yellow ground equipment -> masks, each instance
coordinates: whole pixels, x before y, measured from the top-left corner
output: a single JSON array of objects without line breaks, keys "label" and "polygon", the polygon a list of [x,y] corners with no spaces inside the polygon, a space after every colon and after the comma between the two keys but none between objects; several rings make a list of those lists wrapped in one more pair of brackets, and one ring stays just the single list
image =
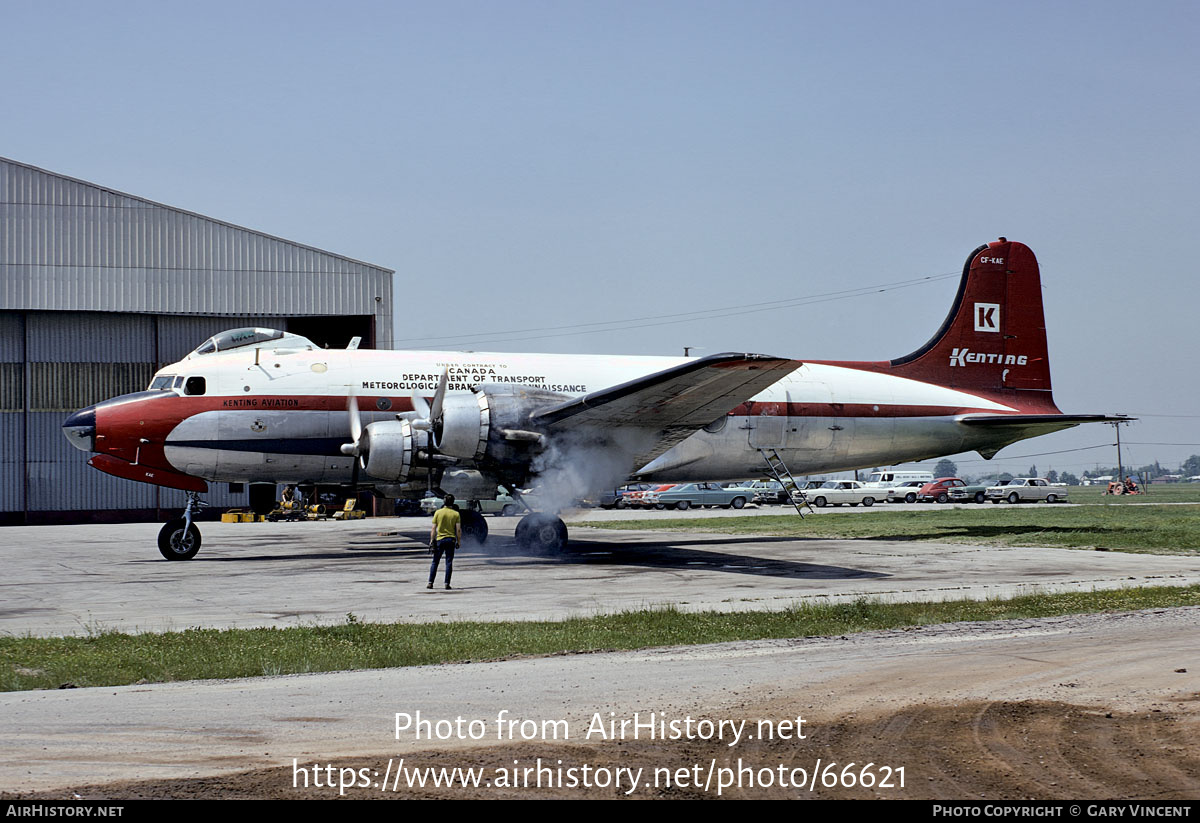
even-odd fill
[{"label": "yellow ground equipment", "polygon": [[346,502],[342,509],[333,514],[333,519],[342,520],[362,519],[366,516],[364,511],[356,509],[356,500],[350,497]]}]

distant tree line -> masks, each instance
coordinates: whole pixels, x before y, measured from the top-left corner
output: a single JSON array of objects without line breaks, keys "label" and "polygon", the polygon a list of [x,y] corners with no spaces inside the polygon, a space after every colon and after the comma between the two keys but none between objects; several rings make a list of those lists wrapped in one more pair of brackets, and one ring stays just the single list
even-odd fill
[{"label": "distant tree line", "polygon": [[[1200,475],[1200,455],[1193,455],[1183,461],[1179,469],[1173,472],[1165,469],[1156,461],[1152,464],[1136,468],[1129,466],[1124,467],[1125,474],[1151,480],[1165,475],[1178,474],[1187,477]],[[1047,470],[1044,476],[1051,482],[1074,486],[1080,485],[1083,479],[1087,479],[1105,476],[1117,477],[1119,472],[1116,466],[1111,467],[1100,467],[1085,471],[1080,476],[1068,471],[1059,472],[1053,469]],[[993,472],[983,474],[976,477],[962,476],[969,484],[999,482],[1008,482],[1015,476],[1007,472]],[[934,465],[933,472],[935,478],[948,477],[959,477],[957,464],[953,461],[943,458]],[[1042,477],[1035,463],[1024,476],[1031,477]]]}]

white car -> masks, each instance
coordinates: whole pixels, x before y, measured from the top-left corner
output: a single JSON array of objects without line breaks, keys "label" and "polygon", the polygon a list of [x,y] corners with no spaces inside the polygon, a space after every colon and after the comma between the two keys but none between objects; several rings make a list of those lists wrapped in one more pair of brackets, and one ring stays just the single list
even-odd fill
[{"label": "white car", "polygon": [[986,492],[987,499],[996,504],[1006,499],[1011,504],[1022,502],[1034,502],[1042,500],[1048,503],[1067,500],[1068,490],[1066,484],[1053,484],[1043,478],[1015,478],[1005,485],[989,487]]},{"label": "white car", "polygon": [[886,488],[883,498],[890,503],[896,503],[900,502],[913,503],[917,501],[918,492],[926,483],[920,480],[909,480],[890,488]]},{"label": "white car", "polygon": [[837,506],[844,503],[854,506],[861,504],[865,506],[872,506],[880,497],[882,490],[877,487],[867,487],[861,481],[847,480],[832,480],[826,482],[819,488],[807,492],[808,498],[814,507],[822,507],[829,505]]}]

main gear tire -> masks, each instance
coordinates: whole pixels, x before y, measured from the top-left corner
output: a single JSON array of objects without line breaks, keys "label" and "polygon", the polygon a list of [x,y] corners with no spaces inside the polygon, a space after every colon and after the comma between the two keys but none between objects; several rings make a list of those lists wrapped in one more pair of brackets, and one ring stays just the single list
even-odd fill
[{"label": "main gear tire", "polygon": [[486,520],[480,512],[473,510],[466,510],[461,512],[461,528],[464,541],[469,540],[481,545],[486,542],[489,530]]},{"label": "main gear tire", "polygon": [[535,512],[526,516],[518,523],[515,534],[516,542],[521,548],[545,553],[561,551],[567,544],[568,534],[566,526],[560,518],[548,514]]}]

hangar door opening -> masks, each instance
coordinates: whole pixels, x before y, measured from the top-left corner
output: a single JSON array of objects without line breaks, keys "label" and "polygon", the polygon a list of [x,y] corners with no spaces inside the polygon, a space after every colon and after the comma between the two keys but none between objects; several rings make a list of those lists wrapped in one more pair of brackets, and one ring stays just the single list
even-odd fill
[{"label": "hangar door opening", "polygon": [[375,348],[375,338],[374,317],[359,315],[353,316],[322,316],[292,317],[287,319],[286,331],[306,337],[322,348],[344,349],[353,337],[362,337],[360,348]]}]

